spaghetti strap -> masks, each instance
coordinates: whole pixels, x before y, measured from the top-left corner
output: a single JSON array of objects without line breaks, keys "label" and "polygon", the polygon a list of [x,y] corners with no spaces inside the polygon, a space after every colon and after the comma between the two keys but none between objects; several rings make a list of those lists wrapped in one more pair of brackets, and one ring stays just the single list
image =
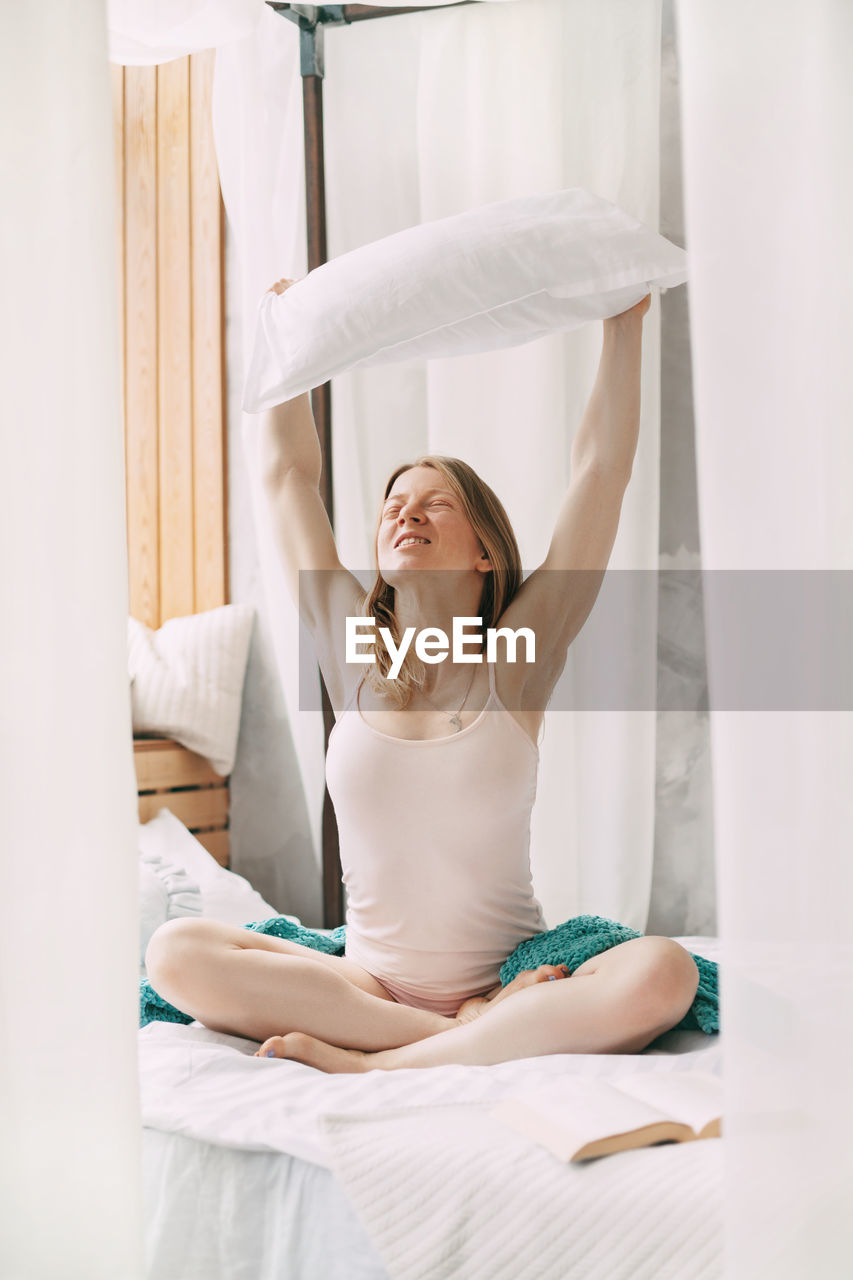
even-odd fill
[{"label": "spaghetti strap", "polygon": [[343,707],[342,712],[350,711],[357,703],[358,694],[365,677],[363,671],[358,681]]},{"label": "spaghetti strap", "polygon": [[491,697],[500,702],[500,700],[497,696],[495,676],[495,663],[487,661],[489,684]]}]

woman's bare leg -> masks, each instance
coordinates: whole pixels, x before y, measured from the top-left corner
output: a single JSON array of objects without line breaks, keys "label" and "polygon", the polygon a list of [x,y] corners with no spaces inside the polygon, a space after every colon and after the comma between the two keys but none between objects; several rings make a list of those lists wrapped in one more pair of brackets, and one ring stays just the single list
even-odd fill
[{"label": "woman's bare leg", "polygon": [[457,1025],[452,1018],[398,1004],[376,979],[352,962],[282,939],[214,921],[184,918],[167,922],[154,933],[145,956],[149,978],[156,992],[175,1006],[212,1029],[261,1041],[286,1032],[305,1032],[347,1048],[372,1051],[409,1044]]},{"label": "woman's bare leg", "polygon": [[699,979],[697,966],[687,951],[669,938],[645,937],[620,944],[584,963],[567,980],[539,983],[515,993],[467,1025],[454,1026],[443,1033],[411,1045],[376,1053],[350,1053],[309,1036],[289,1035],[273,1046],[276,1056],[293,1058],[330,1072],[353,1072],[380,1069],[416,1068],[451,1064],[489,1065],[505,1061],[559,1053],[637,1053],[681,1020],[695,997]]}]

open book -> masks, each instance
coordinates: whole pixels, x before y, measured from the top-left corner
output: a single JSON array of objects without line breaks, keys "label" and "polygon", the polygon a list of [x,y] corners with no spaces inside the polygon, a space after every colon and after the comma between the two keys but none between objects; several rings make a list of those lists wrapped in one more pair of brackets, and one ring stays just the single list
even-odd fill
[{"label": "open book", "polygon": [[722,1078],[702,1070],[634,1073],[611,1080],[577,1077],[562,1081],[558,1092],[541,1090],[535,1095],[506,1099],[492,1108],[492,1116],[552,1151],[561,1161],[572,1162],[663,1142],[680,1142],[721,1136]]}]

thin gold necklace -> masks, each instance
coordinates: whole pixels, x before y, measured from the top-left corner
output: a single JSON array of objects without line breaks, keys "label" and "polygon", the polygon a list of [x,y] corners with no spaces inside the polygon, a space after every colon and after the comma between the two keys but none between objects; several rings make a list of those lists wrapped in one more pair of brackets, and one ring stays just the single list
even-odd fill
[{"label": "thin gold necklace", "polygon": [[471,690],[476,672],[476,667],[472,665],[472,673],[467,690],[461,704],[455,713],[451,713],[444,709],[437,706],[425,691],[421,691],[423,697],[429,702],[431,706],[442,714],[448,716],[450,723],[453,727],[454,732],[460,732],[463,727],[461,719],[461,713],[467,700]]}]

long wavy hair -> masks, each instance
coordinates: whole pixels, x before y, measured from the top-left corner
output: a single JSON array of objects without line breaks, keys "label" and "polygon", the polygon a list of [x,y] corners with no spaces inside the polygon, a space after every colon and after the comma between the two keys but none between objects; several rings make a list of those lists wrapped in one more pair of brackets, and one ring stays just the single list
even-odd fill
[{"label": "long wavy hair", "polygon": [[[522,585],[523,577],[519,548],[505,508],[494,492],[477,474],[470,465],[459,459],[435,455],[422,455],[412,462],[398,466],[388,480],[383,493],[383,506],[397,478],[414,467],[428,467],[437,471],[460,501],[464,512],[493,568],[483,575],[484,583],[478,612],[484,630],[495,625]],[[414,692],[424,689],[426,669],[411,646],[395,680],[386,678],[392,659],[382,643],[376,646],[376,663],[368,666],[366,678],[373,688],[390,698],[400,710],[409,704]],[[377,630],[381,625],[389,629],[396,645],[400,644],[401,634],[395,611],[395,589],[383,580],[377,561],[376,578],[371,589],[364,597],[362,614],[375,620]],[[375,561],[381,518],[381,508],[373,540]]]}]

